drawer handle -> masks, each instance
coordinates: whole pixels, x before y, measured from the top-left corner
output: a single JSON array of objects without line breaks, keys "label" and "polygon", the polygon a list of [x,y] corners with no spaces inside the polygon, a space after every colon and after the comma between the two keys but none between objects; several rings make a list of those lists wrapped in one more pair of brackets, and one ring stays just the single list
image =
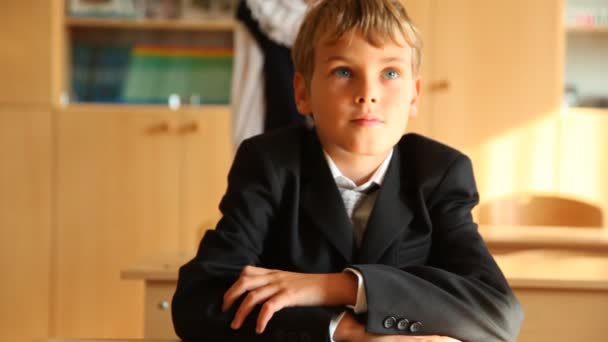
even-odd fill
[{"label": "drawer handle", "polygon": [[168,122],[165,121],[149,126],[146,130],[148,134],[159,134],[168,133],[170,130],[170,126]]},{"label": "drawer handle", "polygon": [[188,134],[197,132],[199,130],[199,126],[197,122],[196,121],[192,121],[181,126],[178,131],[182,134]]},{"label": "drawer handle", "polygon": [[447,80],[443,79],[438,81],[433,82],[429,85],[428,90],[431,92],[441,92],[446,91],[450,89],[450,82]]},{"label": "drawer handle", "polygon": [[164,311],[168,310],[170,307],[170,305],[168,301],[167,300],[163,300],[159,302],[158,305],[159,310]]}]

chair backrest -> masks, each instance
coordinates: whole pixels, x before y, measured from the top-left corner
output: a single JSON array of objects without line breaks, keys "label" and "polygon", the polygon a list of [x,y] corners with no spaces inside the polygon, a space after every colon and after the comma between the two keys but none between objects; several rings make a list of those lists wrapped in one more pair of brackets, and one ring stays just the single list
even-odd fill
[{"label": "chair backrest", "polygon": [[486,202],[480,205],[478,215],[478,223],[483,224],[549,226],[592,227],[603,227],[602,210],[595,205],[570,198],[566,198],[552,195],[513,194]]}]

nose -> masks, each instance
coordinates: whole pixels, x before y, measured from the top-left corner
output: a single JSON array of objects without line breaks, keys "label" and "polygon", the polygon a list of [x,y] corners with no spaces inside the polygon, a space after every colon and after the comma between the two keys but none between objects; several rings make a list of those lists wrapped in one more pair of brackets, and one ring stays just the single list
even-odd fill
[{"label": "nose", "polygon": [[360,105],[367,104],[375,104],[379,101],[378,90],[378,86],[373,79],[367,77],[360,80],[360,84],[357,88],[354,99],[355,103]]},{"label": "nose", "polygon": [[358,104],[364,104],[368,102],[371,103],[376,103],[377,101],[376,97],[357,96],[354,101]]}]

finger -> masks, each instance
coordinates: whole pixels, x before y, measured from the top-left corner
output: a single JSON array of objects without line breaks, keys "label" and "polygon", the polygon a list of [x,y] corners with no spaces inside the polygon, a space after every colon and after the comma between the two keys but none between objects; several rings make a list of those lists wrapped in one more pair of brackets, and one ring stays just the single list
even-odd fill
[{"label": "finger", "polygon": [[275,270],[259,267],[248,265],[243,268],[241,272],[241,276],[245,275],[252,276],[261,275],[265,275],[270,273],[275,272]]},{"label": "finger", "polygon": [[289,297],[284,290],[265,302],[262,307],[258,316],[256,327],[256,332],[259,334],[263,333],[268,323],[274,314],[289,305]]},{"label": "finger", "polygon": [[247,265],[242,270],[239,279],[229,288],[225,294],[222,307],[222,311],[227,311],[240,296],[247,291],[266,285],[267,283],[260,280],[260,282],[251,282],[251,278],[250,280],[249,277],[256,276],[261,276],[269,274],[275,271],[269,269]]},{"label": "finger", "polygon": [[240,305],[237,311],[231,324],[232,329],[239,329],[246,318],[251,312],[256,305],[265,301],[269,298],[273,296],[277,291],[278,293],[278,288],[271,286],[264,286],[250,292]]},{"label": "finger", "polygon": [[270,280],[265,276],[242,276],[225,292],[223,299],[222,311],[227,311],[241,295],[248,291],[250,291],[267,285]]}]

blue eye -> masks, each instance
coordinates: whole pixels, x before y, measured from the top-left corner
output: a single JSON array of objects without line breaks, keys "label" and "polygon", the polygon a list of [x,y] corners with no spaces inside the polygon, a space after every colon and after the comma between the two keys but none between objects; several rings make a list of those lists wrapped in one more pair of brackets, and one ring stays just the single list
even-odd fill
[{"label": "blue eye", "polygon": [[341,78],[348,78],[352,76],[352,72],[347,68],[343,67],[339,67],[339,68],[334,69],[333,74],[338,77]]},{"label": "blue eye", "polygon": [[393,69],[389,69],[384,72],[383,76],[388,79],[395,79],[399,77],[400,75],[400,74],[397,70]]}]

